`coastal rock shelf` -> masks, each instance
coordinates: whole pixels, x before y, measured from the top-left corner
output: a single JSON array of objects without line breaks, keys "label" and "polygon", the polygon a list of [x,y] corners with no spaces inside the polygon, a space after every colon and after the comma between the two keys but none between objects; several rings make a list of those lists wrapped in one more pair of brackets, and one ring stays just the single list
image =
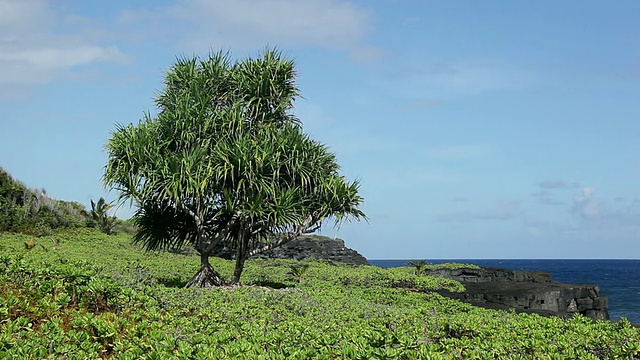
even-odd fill
[{"label": "coastal rock shelf", "polygon": [[608,320],[609,316],[607,311],[608,299],[599,295],[599,287],[594,285],[556,283],[548,273],[536,271],[524,271],[493,268],[483,268],[477,269],[471,268],[451,269],[439,268],[428,271],[429,275],[440,276],[462,282],[467,290],[463,293],[453,293],[445,291],[439,292],[443,295],[481,307],[506,310],[514,309],[518,312],[526,312],[549,316],[571,317],[576,312],[593,319]]},{"label": "coastal rock shelf", "polygon": [[316,260],[321,259],[345,263],[352,265],[363,265],[367,264],[367,259],[356,251],[346,247],[343,239],[335,238],[336,239],[315,235],[301,237],[291,242],[263,254],[262,257],[269,258],[304,260]]},{"label": "coastal rock shelf", "polygon": [[[356,251],[346,247],[344,241],[338,238],[332,238],[316,235],[310,235],[308,236],[302,236],[282,246],[256,256],[258,258],[292,259],[297,260],[326,260],[339,262],[354,265],[363,265],[367,264],[367,259]],[[225,248],[220,248],[216,250],[214,255],[222,258],[231,259],[234,257],[234,253]]]},{"label": "coastal rock shelf", "polygon": [[[570,317],[576,312],[593,319],[608,320],[609,316],[607,311],[608,299],[599,295],[599,287],[594,285],[568,284],[555,282],[550,274],[542,271],[524,271],[486,267],[482,268],[459,268],[455,269],[443,268],[429,269],[426,274],[457,280],[464,284],[466,289],[465,293],[454,293],[446,291],[437,291],[442,295],[478,306],[486,308],[508,310],[513,309],[517,312],[537,313],[546,316]],[[343,240],[314,235],[301,237],[291,242],[255,257],[303,260],[326,260],[356,265],[367,265],[367,259],[354,250],[346,247]],[[218,248],[214,255],[231,260],[234,254],[226,248]]]}]

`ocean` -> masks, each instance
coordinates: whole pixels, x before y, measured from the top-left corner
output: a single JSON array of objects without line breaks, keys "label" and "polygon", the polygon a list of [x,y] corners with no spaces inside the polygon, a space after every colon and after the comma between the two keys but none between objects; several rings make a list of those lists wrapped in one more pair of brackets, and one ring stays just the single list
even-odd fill
[{"label": "ocean", "polygon": [[[609,312],[611,320],[618,320],[623,317],[636,324],[640,323],[640,260],[531,260],[499,259],[491,260],[485,259],[477,260],[469,259],[463,260],[458,259],[454,260],[428,260],[428,264],[448,263],[452,262],[474,264],[479,266],[496,267],[517,270],[538,270],[550,273],[555,281],[566,283],[599,285],[600,295],[609,297]],[[382,267],[406,266],[407,260],[368,260],[371,265]]]}]

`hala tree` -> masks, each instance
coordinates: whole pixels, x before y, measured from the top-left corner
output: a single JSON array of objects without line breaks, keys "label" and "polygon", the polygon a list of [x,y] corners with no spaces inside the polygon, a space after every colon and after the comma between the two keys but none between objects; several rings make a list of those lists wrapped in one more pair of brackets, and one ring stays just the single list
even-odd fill
[{"label": "hala tree", "polygon": [[359,208],[363,199],[358,193],[358,181],[350,182],[340,175],[335,155],[324,145],[312,139],[302,131],[300,122],[291,112],[298,93],[294,63],[273,49],[268,49],[260,56],[232,62],[228,54],[216,53],[203,60],[197,57],[178,59],[166,74],[164,90],[157,96],[158,115],[147,115],[136,125],[119,125],[106,144],[108,159],[103,178],[105,186],[119,190],[121,201],[132,201],[136,208],[134,219],[138,229],[133,239],[149,250],[177,247],[190,243],[200,254],[201,268],[186,286],[207,287],[223,284],[222,278],[208,262],[212,252],[221,243],[235,251],[236,264],[231,283],[239,282],[246,258],[282,245],[305,233],[314,232],[330,219],[337,224],[346,219],[361,219],[365,216]]}]

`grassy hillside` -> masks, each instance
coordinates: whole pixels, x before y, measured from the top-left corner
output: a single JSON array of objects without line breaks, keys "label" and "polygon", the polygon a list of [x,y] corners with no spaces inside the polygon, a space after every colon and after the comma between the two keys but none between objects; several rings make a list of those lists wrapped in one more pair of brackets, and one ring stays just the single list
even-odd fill
[{"label": "grassy hillside", "polygon": [[78,203],[61,201],[49,198],[44,189],[30,189],[25,185],[12,177],[9,173],[0,167],[0,231],[10,231],[41,235],[50,233],[52,229],[83,226],[86,224],[86,218],[83,214],[84,206]]},{"label": "grassy hillside", "polygon": [[[36,236],[52,235],[53,230],[65,228],[99,227],[100,223],[93,218],[91,211],[86,211],[84,205],[76,202],[57,200],[49,197],[44,189],[32,189],[14,178],[0,166],[0,231],[16,232]],[[113,223],[109,230],[115,232],[124,232],[132,235],[136,229],[130,220],[120,220],[105,213],[102,215]],[[101,199],[96,202],[105,201]]]},{"label": "grassy hillside", "polygon": [[[351,267],[312,262],[300,278],[290,272],[297,262],[280,260],[249,260],[243,278],[244,287],[205,290],[181,288],[198,268],[198,257],[167,253],[145,253],[131,244],[128,235],[107,236],[95,231],[82,229],[71,232],[62,230],[36,240],[40,245],[26,249],[30,236],[4,233],[0,238],[0,358],[37,359],[89,359],[107,358],[130,359],[311,359],[369,359],[571,359],[630,358],[640,356],[640,331],[626,322],[593,322],[580,316],[567,320],[481,309],[444,298],[428,290],[438,288],[461,289],[461,285],[453,281],[414,275],[411,268],[381,269],[369,266]],[[224,276],[230,276],[233,269],[232,261],[217,260],[212,263]]]}]

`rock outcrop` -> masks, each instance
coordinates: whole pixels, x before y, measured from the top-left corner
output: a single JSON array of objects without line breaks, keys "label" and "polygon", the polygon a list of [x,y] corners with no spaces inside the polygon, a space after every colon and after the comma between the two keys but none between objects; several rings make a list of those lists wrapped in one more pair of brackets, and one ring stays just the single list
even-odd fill
[{"label": "rock outcrop", "polygon": [[576,312],[593,319],[608,320],[609,316],[607,311],[608,299],[599,295],[599,287],[594,285],[568,284],[555,282],[549,273],[534,271],[523,271],[494,268],[469,268],[453,269],[439,268],[428,271],[429,275],[440,276],[460,281],[465,285],[466,291],[462,293],[440,292],[444,295],[480,307],[506,310],[513,309],[517,312],[523,312],[536,313],[547,316],[571,317]]},{"label": "rock outcrop", "polygon": [[285,259],[306,260],[317,260],[321,259],[355,265],[363,265],[367,264],[367,259],[356,251],[346,247],[343,239],[335,238],[336,239],[315,235],[303,236],[289,243],[259,255],[256,257]]},{"label": "rock outcrop", "polygon": [[[269,251],[255,256],[257,258],[272,258],[283,259],[306,260],[325,260],[339,262],[354,265],[363,265],[367,264],[367,259],[356,251],[346,247],[344,241],[338,238],[333,238],[317,235],[309,235],[307,236],[302,236],[295,240]],[[233,258],[234,254],[226,249],[220,248],[212,255],[228,259]]]}]

